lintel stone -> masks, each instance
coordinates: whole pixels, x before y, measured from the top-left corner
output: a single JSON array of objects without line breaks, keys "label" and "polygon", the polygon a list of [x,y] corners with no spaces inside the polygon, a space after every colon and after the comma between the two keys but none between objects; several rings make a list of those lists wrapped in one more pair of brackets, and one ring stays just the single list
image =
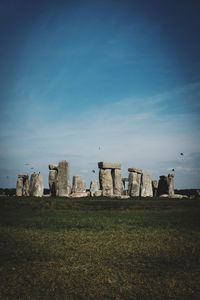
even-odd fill
[{"label": "lintel stone", "polygon": [[133,168],[128,168],[129,173],[130,172],[134,172],[140,174],[142,174],[142,169],[137,169],[139,168],[131,167]]},{"label": "lintel stone", "polygon": [[102,169],[121,169],[121,164],[119,163],[115,163],[103,162],[99,162],[98,165],[99,168]]}]

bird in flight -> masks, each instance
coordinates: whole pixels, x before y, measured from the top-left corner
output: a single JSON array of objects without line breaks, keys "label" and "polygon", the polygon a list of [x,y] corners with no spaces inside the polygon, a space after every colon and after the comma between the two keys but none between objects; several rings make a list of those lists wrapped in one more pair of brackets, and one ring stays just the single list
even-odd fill
[{"label": "bird in flight", "polygon": [[180,155],[183,156],[185,155],[181,152]]},{"label": "bird in flight", "polygon": [[92,170],[93,173],[95,173],[95,170]]}]

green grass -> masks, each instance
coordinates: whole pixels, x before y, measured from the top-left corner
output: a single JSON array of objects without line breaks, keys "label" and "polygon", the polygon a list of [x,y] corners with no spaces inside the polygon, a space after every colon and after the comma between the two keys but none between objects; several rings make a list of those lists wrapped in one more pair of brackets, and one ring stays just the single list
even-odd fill
[{"label": "green grass", "polygon": [[123,200],[99,198],[90,199],[30,198],[0,197],[0,299],[142,299],[189,299],[200,299],[200,200],[150,199],[135,199]]}]

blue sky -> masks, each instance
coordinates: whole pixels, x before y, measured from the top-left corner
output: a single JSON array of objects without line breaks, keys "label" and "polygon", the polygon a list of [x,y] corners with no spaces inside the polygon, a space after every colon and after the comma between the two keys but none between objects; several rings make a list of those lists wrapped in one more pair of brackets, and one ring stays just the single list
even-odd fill
[{"label": "blue sky", "polygon": [[[200,168],[199,108],[200,85],[200,51],[199,32],[200,26],[198,1],[110,1],[0,1],[0,31],[1,35],[0,64],[0,136],[1,143],[0,152],[0,187],[15,187],[17,173],[32,173],[30,167],[42,172],[47,186],[48,164],[64,159],[71,163],[71,175],[82,175],[88,183],[98,176],[90,171],[97,168],[97,162],[102,160],[122,163],[123,175],[127,176],[127,168],[133,166],[138,167],[151,174],[156,179],[163,174],[168,174],[173,167],[175,171],[175,183],[177,188],[200,188],[199,174]],[[179,156],[182,151],[185,157]]]}]

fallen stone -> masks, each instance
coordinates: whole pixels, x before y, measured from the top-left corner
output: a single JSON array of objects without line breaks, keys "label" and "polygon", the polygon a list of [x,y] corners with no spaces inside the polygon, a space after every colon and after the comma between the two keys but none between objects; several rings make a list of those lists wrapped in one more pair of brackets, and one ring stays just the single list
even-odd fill
[{"label": "fallen stone", "polygon": [[115,163],[103,162],[99,162],[98,165],[99,168],[102,169],[121,169],[121,164],[119,163]]},{"label": "fallen stone", "polygon": [[86,197],[90,196],[90,193],[88,192],[75,192],[71,194],[70,197],[71,198],[79,198]]},{"label": "fallen stone", "polygon": [[95,192],[94,195],[95,197],[99,197],[102,196],[102,190],[99,190]]}]

